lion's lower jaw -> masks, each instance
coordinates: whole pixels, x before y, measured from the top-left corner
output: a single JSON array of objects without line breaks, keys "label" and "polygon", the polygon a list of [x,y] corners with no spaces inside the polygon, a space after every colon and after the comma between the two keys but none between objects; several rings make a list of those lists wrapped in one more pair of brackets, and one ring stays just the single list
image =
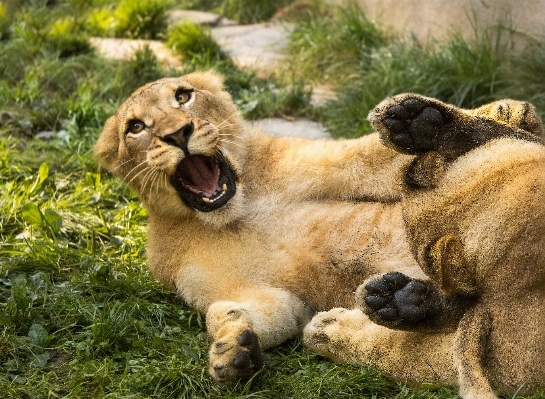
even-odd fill
[{"label": "lion's lower jaw", "polygon": [[208,212],[202,212],[189,207],[182,201],[178,193],[171,186],[165,187],[161,190],[157,192],[153,191],[150,196],[139,194],[140,199],[150,215],[152,214],[166,220],[177,221],[192,219],[197,219],[205,224],[214,228],[221,228],[239,219],[244,215],[245,201],[243,188],[237,183],[237,188],[236,195],[232,198],[223,206],[215,210]]},{"label": "lion's lower jaw", "polygon": [[202,212],[196,211],[195,216],[204,223],[215,228],[219,229],[238,220],[244,216],[244,198],[243,193],[239,190],[235,196],[236,197],[231,198],[228,203],[220,208],[210,212]]}]

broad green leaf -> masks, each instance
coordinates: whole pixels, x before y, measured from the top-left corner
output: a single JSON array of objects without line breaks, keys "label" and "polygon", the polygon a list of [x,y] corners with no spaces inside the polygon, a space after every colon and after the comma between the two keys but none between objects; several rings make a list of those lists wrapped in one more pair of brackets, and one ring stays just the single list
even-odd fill
[{"label": "broad green leaf", "polygon": [[22,216],[25,221],[26,222],[36,227],[39,227],[43,225],[44,217],[38,207],[33,203],[28,203],[23,206],[22,211]]},{"label": "broad green leaf", "polygon": [[39,179],[38,181],[38,185],[40,185],[46,180],[49,175],[49,167],[47,163],[45,162],[43,163],[42,163],[39,169],[38,174]]},{"label": "broad green leaf", "polygon": [[86,178],[86,180],[87,184],[97,190],[101,189],[100,188],[100,174],[91,173],[87,173]]},{"label": "broad green leaf", "polygon": [[44,217],[47,224],[53,231],[56,234],[58,234],[62,226],[62,217],[55,211],[49,208],[47,208],[44,213]]},{"label": "broad green leaf", "polygon": [[41,347],[46,343],[49,335],[45,329],[41,324],[35,323],[34,322],[30,328],[28,335],[32,344]]},{"label": "broad green leaf", "polygon": [[182,345],[182,350],[184,354],[185,355],[189,357],[196,362],[200,361],[200,357],[197,351],[196,351],[192,348],[186,345]]},{"label": "broad green leaf", "polygon": [[48,178],[49,174],[49,168],[48,164],[45,162],[43,163],[42,163],[38,171],[38,179],[30,191],[31,194],[34,194],[39,191],[39,190],[42,186],[43,182]]},{"label": "broad green leaf", "polygon": [[17,309],[21,311],[26,311],[31,304],[32,300],[28,295],[27,280],[23,278],[19,278],[14,281],[11,288],[11,296],[16,305]]},{"label": "broad green leaf", "polygon": [[50,355],[49,351],[46,351],[40,354],[34,354],[35,358],[34,359],[30,364],[32,367],[36,367],[40,368],[45,366],[50,359]]}]

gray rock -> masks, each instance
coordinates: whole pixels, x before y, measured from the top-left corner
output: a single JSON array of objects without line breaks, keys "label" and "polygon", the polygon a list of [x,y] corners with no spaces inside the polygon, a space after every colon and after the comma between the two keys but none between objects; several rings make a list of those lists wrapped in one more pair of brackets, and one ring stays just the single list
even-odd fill
[{"label": "gray rock", "polygon": [[229,53],[235,63],[241,67],[251,68],[255,68],[260,76],[265,76],[271,74],[275,70],[278,61],[285,58],[284,50],[288,41],[288,33],[291,28],[290,24],[269,23],[220,27],[212,29],[212,36],[225,52]]},{"label": "gray rock", "polygon": [[201,25],[206,25],[217,26],[220,22],[222,20],[222,16],[217,14],[206,12],[190,10],[172,10],[169,14],[166,21],[170,24],[179,23],[177,22],[189,21]]},{"label": "gray rock", "polygon": [[42,132],[38,132],[35,136],[36,139],[47,140],[49,140],[55,138],[55,133],[52,131],[40,131]]},{"label": "gray rock", "polygon": [[266,118],[252,122],[253,126],[258,128],[275,137],[288,136],[311,139],[331,139],[331,135],[327,131],[320,123],[306,119],[298,119],[293,121],[289,121],[281,118]]},{"label": "gray rock", "polygon": [[159,61],[164,65],[171,68],[181,68],[181,63],[162,42],[155,40],[137,40],[113,38],[106,38],[92,37],[90,40],[91,45],[94,47],[98,54],[105,58],[111,59],[126,60],[131,59],[136,51],[147,46],[153,51]]}]

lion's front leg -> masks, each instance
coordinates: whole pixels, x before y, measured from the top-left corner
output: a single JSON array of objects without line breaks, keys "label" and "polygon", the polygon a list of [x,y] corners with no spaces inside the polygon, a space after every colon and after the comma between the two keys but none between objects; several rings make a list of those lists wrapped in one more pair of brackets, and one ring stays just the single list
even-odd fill
[{"label": "lion's front leg", "polygon": [[258,150],[260,153],[256,160],[268,159],[264,169],[262,162],[252,168],[260,171],[262,178],[268,184],[261,184],[259,189],[264,190],[270,188],[275,190],[275,195],[287,194],[291,196],[295,194],[302,199],[341,200],[365,200],[385,202],[399,201],[401,197],[399,181],[400,175],[413,157],[399,153],[383,145],[377,134],[371,134],[358,139],[348,140],[322,140],[316,141],[291,138],[274,138],[271,144]]},{"label": "lion's front leg", "polygon": [[310,313],[299,299],[289,292],[271,288],[256,287],[239,296],[240,301],[217,301],[210,306],[206,315],[208,331],[213,340],[209,353],[210,374],[220,383],[232,384],[239,381],[244,382],[251,378],[263,365],[262,354],[263,350],[281,343],[299,333],[310,318]]}]

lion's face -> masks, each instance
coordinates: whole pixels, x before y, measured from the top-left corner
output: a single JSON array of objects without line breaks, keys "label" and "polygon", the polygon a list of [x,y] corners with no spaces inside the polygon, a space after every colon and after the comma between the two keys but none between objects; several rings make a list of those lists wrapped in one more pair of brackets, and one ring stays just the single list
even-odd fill
[{"label": "lion's face", "polygon": [[120,107],[114,116],[109,118],[94,150],[96,158],[111,171],[139,193],[141,200],[149,207],[163,213],[168,209],[169,216],[176,216],[188,211],[211,212],[225,207],[237,192],[237,159],[241,159],[243,148],[237,124],[241,123],[239,114],[228,93],[222,90],[222,78],[212,72],[189,74],[180,78],[166,78],[142,87],[132,94]]}]

